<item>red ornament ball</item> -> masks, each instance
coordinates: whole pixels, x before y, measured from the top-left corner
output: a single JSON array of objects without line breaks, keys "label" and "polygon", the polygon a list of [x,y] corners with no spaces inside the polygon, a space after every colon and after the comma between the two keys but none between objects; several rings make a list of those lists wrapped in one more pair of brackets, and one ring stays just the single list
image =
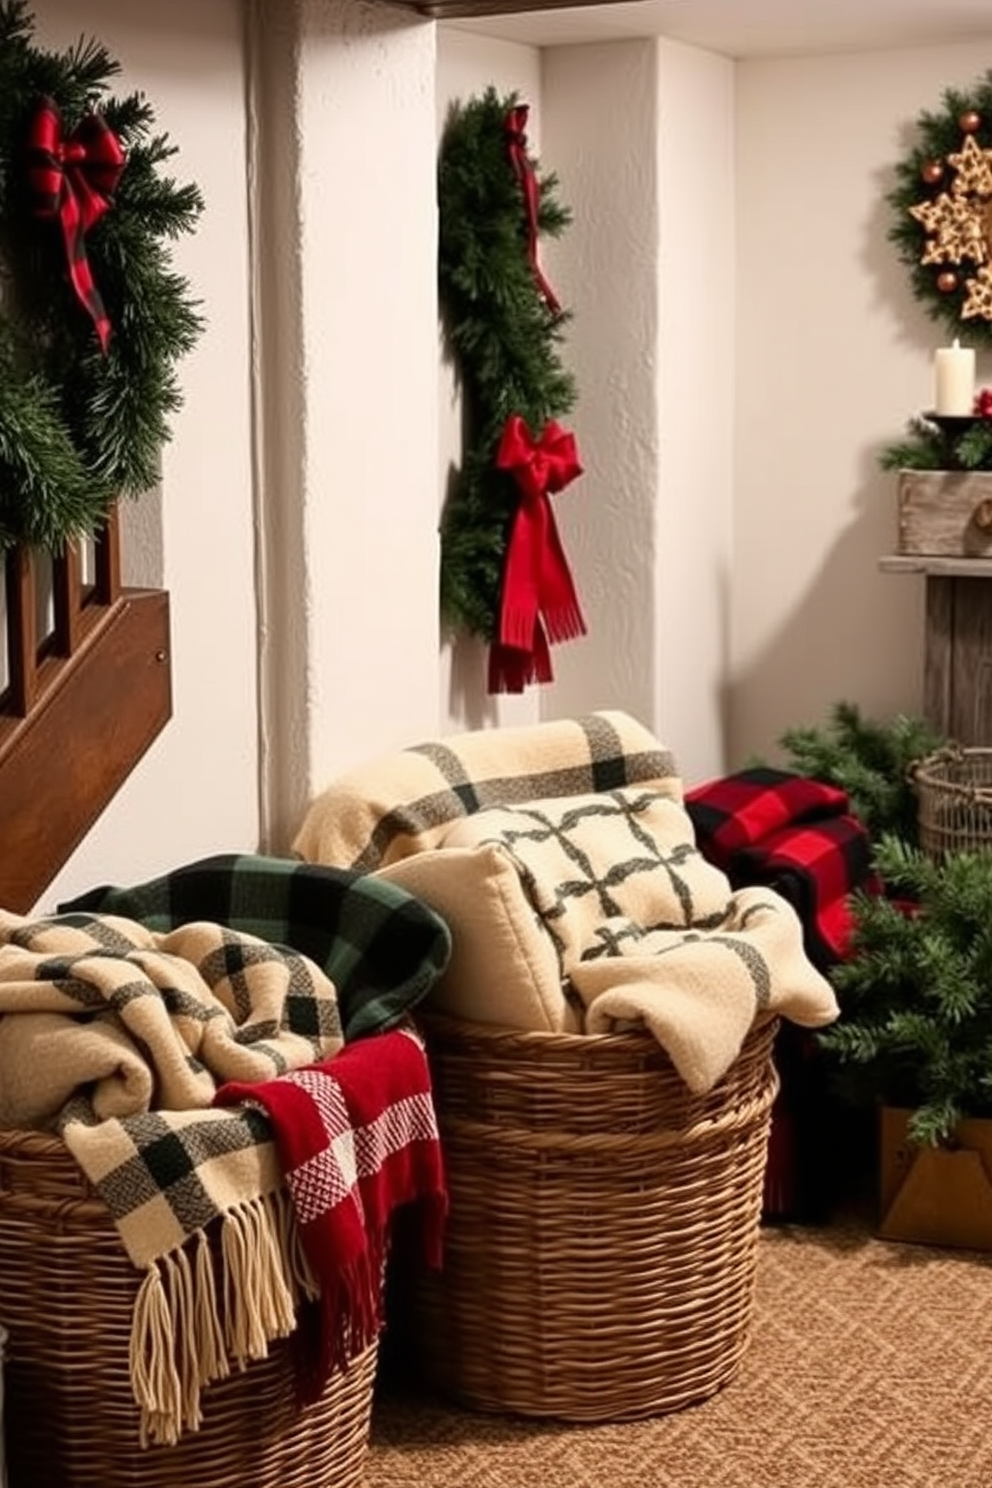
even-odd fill
[{"label": "red ornament ball", "polygon": [[962,114],[958,119],[959,126],[964,133],[969,134],[974,134],[979,128],[981,124],[981,116],[975,111],[971,110]]},{"label": "red ornament ball", "polygon": [[945,271],[940,274],[937,279],[937,287],[940,292],[945,293],[952,293],[958,286],[958,278],[956,274],[949,271]]},{"label": "red ornament ball", "polygon": [[944,165],[942,161],[934,159],[926,162],[921,169],[921,178],[928,184],[935,184],[940,181],[944,173]]}]

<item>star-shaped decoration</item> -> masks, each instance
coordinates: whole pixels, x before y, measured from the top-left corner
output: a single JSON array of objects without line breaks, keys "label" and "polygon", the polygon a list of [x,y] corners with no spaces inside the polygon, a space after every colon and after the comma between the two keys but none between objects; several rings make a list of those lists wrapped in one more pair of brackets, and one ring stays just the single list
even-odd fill
[{"label": "star-shaped decoration", "polygon": [[921,260],[922,264],[945,263],[959,264],[967,258],[978,264],[985,263],[989,255],[985,231],[985,205],[966,196],[953,194],[945,191],[934,199],[916,205],[908,209],[911,216],[923,225],[927,234],[927,242]]},{"label": "star-shaped decoration", "polygon": [[972,135],[968,135],[960,152],[948,155],[947,160],[957,173],[953,188],[956,194],[973,193],[983,197],[992,196],[992,150],[983,149]]},{"label": "star-shaped decoration", "polygon": [[992,266],[985,264],[976,271],[967,281],[968,293],[961,310],[962,319],[979,317],[992,322]]}]

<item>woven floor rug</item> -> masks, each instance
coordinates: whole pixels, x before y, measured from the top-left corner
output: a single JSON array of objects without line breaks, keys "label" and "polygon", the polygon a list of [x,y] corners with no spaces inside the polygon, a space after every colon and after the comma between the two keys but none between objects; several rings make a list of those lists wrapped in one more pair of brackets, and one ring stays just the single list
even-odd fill
[{"label": "woven floor rug", "polygon": [[648,1422],[587,1427],[521,1421],[470,1413],[392,1387],[377,1394],[366,1488],[667,1488],[992,1488],[992,1257],[880,1242],[855,1225],[824,1229],[766,1228],[761,1237],[754,1337],[739,1376],[721,1394],[696,1407]]}]

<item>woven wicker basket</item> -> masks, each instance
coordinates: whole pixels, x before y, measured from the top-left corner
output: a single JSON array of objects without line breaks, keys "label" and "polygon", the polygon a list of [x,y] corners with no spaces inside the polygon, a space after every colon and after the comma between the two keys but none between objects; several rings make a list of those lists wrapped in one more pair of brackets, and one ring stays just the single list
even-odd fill
[{"label": "woven wicker basket", "polygon": [[424,1021],[452,1203],[441,1275],[418,1274],[408,1320],[418,1369],[434,1387],[472,1408],[590,1422],[650,1416],[679,1408],[715,1393],[734,1376],[749,1339],[770,1110],[778,1084],[771,1056],[776,1020],[757,1022],[729,1075],[704,1098],[691,1095],[654,1039],[636,1033],[600,1036],[502,1032],[434,1017]]},{"label": "woven wicker basket", "polygon": [[264,1358],[206,1389],[203,1426],[173,1446],[138,1447],[138,1411],[131,1394],[128,1353],[132,1309],[140,1278],[123,1249],[107,1209],[94,1194],[61,1142],[45,1135],[0,1131],[0,1319],[9,1334],[6,1352],[6,1448],[10,1488],[247,1488],[358,1488],[365,1464],[377,1350],[374,1345],[331,1380],[321,1400],[301,1412],[296,1408],[291,1344],[283,1340]]},{"label": "woven wicker basket", "polygon": [[938,751],[918,763],[912,772],[918,799],[918,822],[920,846],[929,855],[939,860],[952,853],[992,850],[992,748],[952,746]]}]

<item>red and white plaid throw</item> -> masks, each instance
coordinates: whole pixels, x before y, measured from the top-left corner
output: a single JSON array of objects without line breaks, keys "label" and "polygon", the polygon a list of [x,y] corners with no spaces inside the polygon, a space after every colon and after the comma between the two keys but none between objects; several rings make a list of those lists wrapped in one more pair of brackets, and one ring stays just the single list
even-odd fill
[{"label": "red and white plaid throw", "polygon": [[382,1283],[393,1214],[402,1206],[417,1203],[425,1262],[439,1267],[447,1199],[429,1071],[421,1039],[409,1029],[398,1029],[351,1042],[332,1058],[263,1083],[228,1082],[217,1092],[216,1104],[253,1106],[268,1114],[299,1227],[302,1245],[320,1290],[319,1334],[314,1355],[303,1360],[300,1384],[303,1400],[318,1398],[329,1375],[374,1341],[382,1325]]}]

